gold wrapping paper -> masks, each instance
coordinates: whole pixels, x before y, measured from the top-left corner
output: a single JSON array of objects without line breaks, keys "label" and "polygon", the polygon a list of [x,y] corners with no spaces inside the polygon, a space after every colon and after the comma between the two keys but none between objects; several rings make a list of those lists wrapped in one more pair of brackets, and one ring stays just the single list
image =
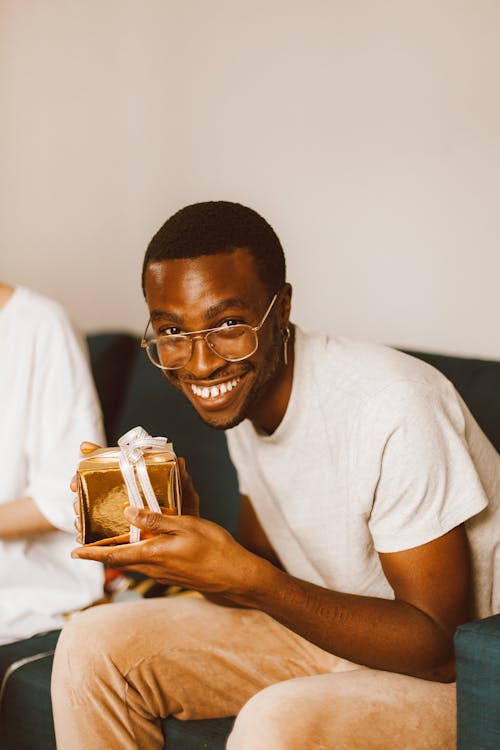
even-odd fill
[{"label": "gold wrapping paper", "polygon": [[[129,541],[130,524],[122,513],[125,506],[130,504],[126,485],[119,466],[120,448],[106,448],[96,450],[81,460],[77,470],[77,487],[79,511],[83,544],[107,543],[125,543]],[[171,444],[167,444],[164,448],[149,448],[144,451],[144,459],[152,486],[159,504],[165,513],[174,514],[180,513],[181,503],[180,481],[177,460]],[[138,487],[146,508],[148,507],[135,469],[134,469]]]}]

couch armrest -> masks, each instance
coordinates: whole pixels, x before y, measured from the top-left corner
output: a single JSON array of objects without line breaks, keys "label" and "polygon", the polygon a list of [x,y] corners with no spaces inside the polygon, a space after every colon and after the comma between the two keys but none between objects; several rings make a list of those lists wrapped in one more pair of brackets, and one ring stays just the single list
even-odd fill
[{"label": "couch armrest", "polygon": [[498,750],[500,746],[500,613],[491,617],[462,625],[457,630],[455,636],[455,645],[457,668],[457,750]]}]

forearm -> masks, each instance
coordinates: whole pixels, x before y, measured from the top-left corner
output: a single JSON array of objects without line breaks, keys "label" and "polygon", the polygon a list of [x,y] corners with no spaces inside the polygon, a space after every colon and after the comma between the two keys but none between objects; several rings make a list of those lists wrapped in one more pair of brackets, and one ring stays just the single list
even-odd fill
[{"label": "forearm", "polygon": [[[216,602],[230,603],[263,611],[293,631],[322,648],[347,660],[381,670],[392,671],[434,680],[449,681],[454,678],[453,653],[453,633],[459,623],[467,620],[468,578],[466,570],[456,572],[460,567],[467,568],[467,560],[454,553],[453,547],[460,547],[466,538],[461,527],[421,547],[380,557],[388,583],[398,596],[393,600],[340,593],[295,578],[239,544],[225,529],[210,521],[192,516],[171,516],[127,507],[125,514],[128,521],[147,533],[149,537],[136,544],[105,547],[80,547],[72,553],[75,557],[98,560],[112,567],[124,567],[165,582],[200,591]],[[454,573],[459,580],[453,581]]]},{"label": "forearm", "polygon": [[54,526],[51,524],[41,512],[33,499],[29,497],[23,497],[0,505],[0,539],[12,539],[50,532],[55,530]]},{"label": "forearm", "polygon": [[347,594],[329,590],[293,577],[264,561],[256,563],[255,573],[243,590],[230,592],[229,598],[240,605],[262,610],[287,627],[325,650],[353,662],[377,669],[398,672],[436,681],[451,681],[454,677],[454,659],[452,639],[439,624],[424,612],[406,602]]}]

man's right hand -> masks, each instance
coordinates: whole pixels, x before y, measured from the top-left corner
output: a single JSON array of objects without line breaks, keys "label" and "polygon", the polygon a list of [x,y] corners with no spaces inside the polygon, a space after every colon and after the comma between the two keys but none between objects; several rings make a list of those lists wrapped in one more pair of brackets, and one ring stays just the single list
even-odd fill
[{"label": "man's right hand", "polygon": [[[77,532],[76,541],[80,544],[82,544],[81,528],[81,524],[79,512],[79,506],[78,497],[75,497],[73,504],[73,508],[75,515],[74,525]],[[89,454],[102,446],[89,442],[85,441],[80,444],[80,453],[84,456]],[[75,473],[72,478],[70,484],[70,488],[73,493],[77,493],[77,477]]]}]

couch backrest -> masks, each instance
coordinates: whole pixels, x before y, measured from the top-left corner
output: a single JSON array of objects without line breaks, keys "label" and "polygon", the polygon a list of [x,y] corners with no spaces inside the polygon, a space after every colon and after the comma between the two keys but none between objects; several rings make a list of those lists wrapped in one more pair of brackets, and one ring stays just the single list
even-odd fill
[{"label": "couch backrest", "polygon": [[104,422],[108,445],[116,444],[117,432],[117,424],[126,399],[127,388],[133,366],[138,353],[139,343],[137,338],[127,333],[104,333],[87,336],[87,340],[92,370],[103,412]]}]

